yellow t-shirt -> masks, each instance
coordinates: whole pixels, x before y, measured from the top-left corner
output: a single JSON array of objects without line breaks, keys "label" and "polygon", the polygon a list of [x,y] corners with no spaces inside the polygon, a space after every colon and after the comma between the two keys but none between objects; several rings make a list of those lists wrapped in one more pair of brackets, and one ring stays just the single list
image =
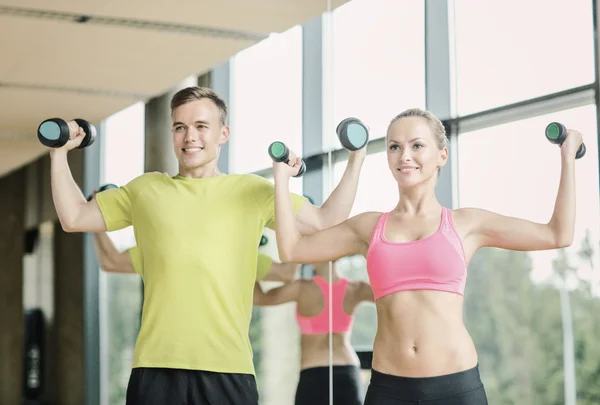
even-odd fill
[{"label": "yellow t-shirt", "polygon": [[137,273],[141,275],[143,274],[143,262],[140,250],[135,246],[127,250],[127,254],[128,254],[132,264],[133,270]]},{"label": "yellow t-shirt", "polygon": [[[262,253],[258,253],[258,257],[256,275],[256,280],[262,280],[266,277],[269,272],[271,268],[273,263],[273,259],[269,256]],[[130,258],[134,271],[142,276],[143,268],[143,263],[142,259],[141,254],[137,246],[135,246],[127,250],[127,252]]]},{"label": "yellow t-shirt", "polygon": [[[125,186],[97,194],[96,198],[108,230],[112,231],[133,225],[139,256],[133,261],[144,280],[144,297],[142,322],[135,349],[133,367],[157,367],[253,374],[252,353],[248,335],[253,299],[253,289],[257,274],[258,246],[264,227],[274,228],[274,187],[270,181],[255,175],[225,175],[201,179],[194,179],[158,173],[147,173],[133,180]],[[295,213],[306,199],[293,193],[292,198]]]},{"label": "yellow t-shirt", "polygon": [[272,267],[273,261],[271,257],[262,253],[258,253],[256,280],[263,280],[267,275]]}]

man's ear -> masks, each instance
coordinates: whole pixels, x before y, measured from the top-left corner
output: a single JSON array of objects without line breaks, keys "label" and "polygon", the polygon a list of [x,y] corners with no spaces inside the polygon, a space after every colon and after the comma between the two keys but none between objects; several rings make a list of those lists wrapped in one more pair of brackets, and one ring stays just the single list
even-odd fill
[{"label": "man's ear", "polygon": [[230,130],[229,126],[226,125],[222,127],[219,141],[219,145],[223,145],[223,144],[227,143],[228,140],[230,135]]}]

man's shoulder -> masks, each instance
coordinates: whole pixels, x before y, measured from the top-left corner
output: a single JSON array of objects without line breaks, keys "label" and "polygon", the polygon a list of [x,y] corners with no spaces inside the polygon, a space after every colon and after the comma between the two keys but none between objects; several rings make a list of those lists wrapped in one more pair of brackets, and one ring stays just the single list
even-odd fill
[{"label": "man's shoulder", "polygon": [[267,179],[259,175],[249,173],[251,174],[231,174],[226,176],[228,181],[236,183],[236,187],[242,187],[246,190],[256,192],[260,192],[260,190],[274,189],[274,184]]},{"label": "man's shoulder", "polygon": [[165,173],[155,172],[149,172],[141,175],[133,179],[127,183],[126,187],[130,193],[134,195],[138,195],[141,191],[151,184],[155,184],[161,182],[169,181],[170,179],[169,175]]},{"label": "man's shoulder", "polygon": [[163,173],[156,171],[154,172],[146,172],[135,178],[130,181],[130,184],[135,183],[143,184],[146,183],[158,181],[162,181],[170,179],[169,175],[167,173]]},{"label": "man's shoulder", "polygon": [[272,184],[271,182],[264,177],[261,176],[257,174],[251,173],[247,173],[245,174],[235,174],[227,175],[230,177],[237,180],[241,181],[254,183],[261,184],[267,183]]}]

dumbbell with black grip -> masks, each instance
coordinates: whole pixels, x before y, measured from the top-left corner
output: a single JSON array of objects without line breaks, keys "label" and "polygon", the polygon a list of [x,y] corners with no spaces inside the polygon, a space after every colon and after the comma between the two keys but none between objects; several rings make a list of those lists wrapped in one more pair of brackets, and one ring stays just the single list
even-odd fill
[{"label": "dumbbell with black grip", "polygon": [[[558,145],[562,145],[566,138],[568,132],[566,128],[563,124],[557,122],[553,122],[548,124],[545,130],[545,134],[548,141]],[[586,152],[586,148],[584,143],[582,142],[576,154],[575,158],[578,159],[582,158]]]},{"label": "dumbbell with black grip", "polygon": [[[53,118],[43,121],[38,128],[37,135],[40,142],[47,147],[55,148],[59,148],[65,145],[70,140],[70,128],[65,120],[58,118]],[[96,137],[96,127],[83,119],[75,119],[74,121],[84,130],[85,136],[78,148],[82,149],[93,144]]]},{"label": "dumbbell with black grip", "polygon": [[[109,183],[100,187],[97,191],[97,193],[110,189],[118,188],[118,186],[114,184]],[[87,198],[87,201],[91,201],[91,200],[93,197],[93,195],[89,195]]]},{"label": "dumbbell with black grip", "polygon": [[[272,160],[276,162],[288,162],[290,151],[288,147],[284,143],[279,141],[275,141],[268,147],[268,152]],[[301,161],[301,166],[298,172],[294,177],[301,177],[306,170],[306,166],[304,160]]]},{"label": "dumbbell with black grip", "polygon": [[353,151],[361,149],[366,146],[369,140],[369,129],[359,118],[350,117],[341,121],[336,128],[337,135],[343,147],[349,151]]}]

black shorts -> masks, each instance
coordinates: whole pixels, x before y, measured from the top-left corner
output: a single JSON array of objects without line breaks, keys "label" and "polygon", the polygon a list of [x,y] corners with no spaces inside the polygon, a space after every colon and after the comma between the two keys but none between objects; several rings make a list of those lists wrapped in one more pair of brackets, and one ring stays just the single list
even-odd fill
[{"label": "black shorts", "polygon": [[133,368],[127,390],[126,405],[258,405],[258,393],[255,378],[252,374],[219,373],[197,370],[189,370],[158,368]]},{"label": "black shorts", "polygon": [[[329,366],[324,366],[305,369],[301,371],[295,397],[295,405],[330,405],[329,400]],[[344,365],[342,366],[333,366],[333,405],[362,405],[362,391],[360,379],[360,371],[358,367],[350,365]]]},{"label": "black shorts", "polygon": [[419,404],[436,405],[488,405],[487,397],[480,376],[478,366],[471,369],[456,373],[440,376],[421,378],[413,378],[396,376],[385,374],[372,370],[371,381],[366,396],[364,405],[415,405]]}]

